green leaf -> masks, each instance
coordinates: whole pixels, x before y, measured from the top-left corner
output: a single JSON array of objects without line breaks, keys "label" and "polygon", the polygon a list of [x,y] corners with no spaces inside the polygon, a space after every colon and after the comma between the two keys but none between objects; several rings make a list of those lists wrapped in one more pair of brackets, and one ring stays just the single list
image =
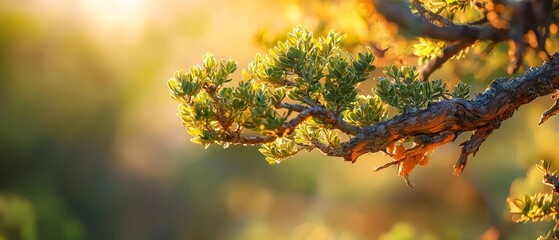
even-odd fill
[{"label": "green leaf", "polygon": [[347,122],[354,125],[361,126],[368,126],[382,121],[386,119],[387,113],[387,106],[383,103],[379,97],[365,96],[359,96],[359,100],[353,103],[353,109],[349,109],[343,112],[343,119]]},{"label": "green leaf", "polygon": [[509,203],[510,213],[513,214],[513,221],[518,222],[538,221],[542,221],[546,219],[557,215],[557,200],[553,199],[553,195],[551,194],[535,193],[537,194],[531,195],[525,194],[522,199],[514,199],[508,198],[507,201]]},{"label": "green leaf", "polygon": [[[188,131],[193,136],[192,141],[205,145],[218,142],[222,136],[233,136],[243,130],[252,130],[264,135],[273,135],[277,129],[285,124],[291,112],[280,109],[281,103],[293,101],[312,106],[324,106],[338,117],[343,117],[342,112],[350,110],[356,112],[349,115],[358,124],[372,124],[379,121],[385,117],[385,108],[380,99],[375,97],[360,100],[358,87],[359,83],[368,79],[370,72],[374,70],[374,55],[369,47],[354,55],[340,50],[340,44],[345,35],[332,31],[326,36],[314,37],[313,33],[303,28],[297,28],[288,34],[286,41],[279,42],[265,54],[257,54],[254,61],[250,63],[247,69],[242,70],[243,79],[235,86],[228,85],[232,80],[232,75],[237,69],[237,64],[231,59],[217,61],[214,55],[208,52],[202,58],[202,64],[194,66],[184,73],[178,72],[168,81],[171,97],[179,102],[179,115]],[[268,148],[264,147],[268,159],[281,159],[298,150],[300,146],[311,147],[301,141],[311,141],[320,137],[329,144],[337,146],[342,142],[338,135],[316,131],[313,124],[306,123],[301,125],[306,130],[285,136],[294,139],[284,142],[279,142]]]},{"label": "green leaf", "polygon": [[298,153],[302,148],[297,145],[294,141],[286,138],[278,138],[274,142],[266,144],[262,144],[259,150],[266,157],[266,161],[271,165],[278,164],[290,157]]},{"label": "green leaf", "polygon": [[459,81],[455,87],[454,87],[452,92],[451,95],[454,98],[460,98],[465,99],[469,98],[470,91],[471,87]]},{"label": "green leaf", "polygon": [[427,81],[423,81],[419,79],[420,74],[416,67],[406,67],[404,66],[399,69],[392,65],[384,66],[384,73],[386,74],[387,78],[382,77],[378,79],[376,86],[373,91],[382,101],[396,108],[401,112],[409,110],[413,111],[428,107],[434,102],[442,100],[443,95],[447,93],[446,84],[443,84],[441,80]]},{"label": "green leaf", "polygon": [[204,54],[202,58],[203,62],[203,65],[207,72],[209,72],[214,69],[217,65],[216,60],[213,54],[209,53]]}]

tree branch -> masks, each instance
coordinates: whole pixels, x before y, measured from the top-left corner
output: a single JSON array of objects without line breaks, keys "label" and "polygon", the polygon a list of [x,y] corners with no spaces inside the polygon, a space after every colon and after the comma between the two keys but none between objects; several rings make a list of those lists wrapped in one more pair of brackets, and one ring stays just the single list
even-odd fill
[{"label": "tree branch", "polygon": [[437,26],[424,18],[413,14],[407,6],[402,6],[392,1],[384,0],[371,0],[375,6],[377,11],[381,14],[388,20],[395,23],[418,36],[424,36],[452,42],[469,40],[470,41],[481,40],[502,41],[507,39],[508,30],[500,29],[491,26],[475,26],[454,24],[447,26]]},{"label": "tree branch", "polygon": [[[424,154],[444,144],[454,141],[459,134],[466,131],[475,131],[470,139],[462,144],[462,152],[455,166],[454,174],[460,174],[465,167],[469,156],[474,155],[482,144],[494,130],[498,129],[503,121],[510,118],[519,107],[532,101],[536,98],[557,92],[559,88],[559,54],[555,54],[547,63],[520,76],[512,78],[498,78],[493,81],[486,91],[471,100],[459,99],[448,99],[434,103],[427,109],[407,112],[380,123],[364,127],[353,126],[334,116],[334,114],[324,107],[319,105],[304,107],[286,104],[281,106],[299,111],[299,115],[287,122],[277,131],[278,135],[246,137],[239,134],[228,134],[221,139],[225,142],[248,144],[268,143],[274,141],[279,137],[290,134],[296,127],[309,117],[314,117],[332,125],[333,128],[342,130],[352,137],[349,141],[341,143],[340,147],[335,147],[322,143],[316,139],[311,140],[312,147],[318,149],[328,156],[335,156],[342,157],[347,161],[355,162],[360,155],[382,151],[401,140],[413,138],[416,145],[406,151],[401,159],[410,159],[414,156]],[[548,118],[556,111],[554,107],[543,114]],[[401,163],[401,162],[387,164],[379,168]]]},{"label": "tree branch", "polygon": [[557,114],[559,111],[559,100],[554,103],[554,104],[551,108],[547,110],[543,113],[539,122],[538,125],[540,125],[544,123],[550,117]]},{"label": "tree branch", "polygon": [[375,125],[365,127],[349,141],[342,144],[340,148],[326,152],[327,155],[344,157],[348,161],[354,161],[362,154],[381,151],[398,140],[420,135],[445,134],[451,133],[458,134],[465,131],[476,131],[471,139],[464,143],[462,153],[456,167],[455,174],[459,173],[464,169],[467,157],[475,152],[492,131],[499,128],[501,122],[511,117],[519,107],[532,101],[538,97],[548,95],[559,89],[559,55],[554,55],[549,62],[520,76],[512,78],[501,78],[495,79],[487,90],[471,100],[457,99],[444,100],[434,104],[429,108],[415,112],[406,113]]},{"label": "tree branch", "polygon": [[552,107],[551,107],[543,113],[538,124],[539,125],[543,124],[546,121],[552,116],[557,114],[559,111],[559,90],[552,94],[552,99],[556,100]]},{"label": "tree branch", "polygon": [[[423,69],[422,75],[425,79],[452,56],[452,52],[456,53],[477,41],[489,40],[495,43],[508,40],[510,63],[507,70],[509,74],[516,72],[521,65],[528,46],[539,52],[542,60],[548,61],[549,55],[545,48],[545,41],[549,35],[549,27],[552,22],[552,0],[516,1],[492,1],[484,8],[485,17],[478,23],[484,23],[486,19],[491,25],[482,26],[471,24],[464,25],[456,24],[428,11],[424,9],[420,3],[414,0],[412,4],[424,17],[413,14],[409,7],[390,0],[371,0],[378,12],[388,20],[395,23],[415,35],[442,40],[455,43],[443,50],[443,54],[429,62]],[[502,9],[510,9],[512,15],[508,18],[501,18],[505,14]],[[435,25],[432,21],[442,23],[442,26]]]},{"label": "tree branch", "polygon": [[432,59],[420,69],[422,79],[427,80],[431,74],[445,63],[456,54],[465,49],[475,42],[469,41],[458,41],[444,48],[440,54],[436,57]]},{"label": "tree branch", "polygon": [[259,136],[261,135],[253,136],[243,136],[238,132],[233,132],[233,135],[229,132],[226,133],[221,137],[222,142],[237,144],[250,145],[269,143],[274,141],[278,138],[275,136]]},{"label": "tree branch", "polygon": [[451,26],[455,24],[450,20],[430,11],[429,11],[423,7],[419,1],[420,0],[411,0],[411,4],[418,12],[421,15],[432,22],[438,22],[440,25],[445,26]]},{"label": "tree branch", "polygon": [[474,131],[474,133],[469,140],[460,144],[462,148],[461,154],[458,160],[454,166],[454,175],[459,175],[464,169],[467,163],[467,159],[469,155],[475,156],[481,145],[487,138],[491,134],[493,130],[497,129],[500,126],[489,126],[483,127],[478,129]]}]

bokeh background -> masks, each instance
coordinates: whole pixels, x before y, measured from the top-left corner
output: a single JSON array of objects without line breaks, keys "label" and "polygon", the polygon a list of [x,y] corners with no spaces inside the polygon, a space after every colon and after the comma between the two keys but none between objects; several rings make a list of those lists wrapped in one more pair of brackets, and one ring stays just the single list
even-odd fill
[{"label": "bokeh background", "polygon": [[[219,58],[234,58],[243,69],[257,52],[265,53],[268,43],[294,26],[301,26],[320,31],[334,28],[348,33],[348,45],[378,36],[359,16],[359,4],[351,1],[241,0],[71,0],[0,0],[0,239],[426,239],[495,239],[499,233],[509,239],[532,239],[548,230],[551,223],[513,224],[507,214],[506,197],[520,197],[524,192],[549,191],[541,185],[541,174],[532,166],[543,158],[558,162],[559,125],[556,117],[541,126],[537,126],[540,114],[551,105],[551,100],[543,98],[523,107],[489,138],[461,176],[452,177],[452,167],[459,154],[458,144],[467,139],[469,134],[437,150],[429,167],[416,169],[411,177],[417,188],[409,189],[393,169],[373,173],[372,168],[389,160],[380,154],[368,154],[352,164],[314,152],[301,154],[278,165],[270,166],[254,147],[231,147],[225,150],[213,145],[208,149],[191,143],[176,114],[178,105],[168,96],[167,81],[177,69],[187,69],[201,61],[201,56],[209,50]],[[499,47],[486,59],[477,59],[475,54],[457,64],[449,64],[433,76],[454,81],[459,79],[473,85],[474,92],[482,91],[493,77],[505,75],[507,61],[505,45]],[[399,63],[415,64],[415,58],[402,58]],[[528,64],[539,65],[539,61],[528,58]],[[379,66],[391,61],[378,58]]]}]

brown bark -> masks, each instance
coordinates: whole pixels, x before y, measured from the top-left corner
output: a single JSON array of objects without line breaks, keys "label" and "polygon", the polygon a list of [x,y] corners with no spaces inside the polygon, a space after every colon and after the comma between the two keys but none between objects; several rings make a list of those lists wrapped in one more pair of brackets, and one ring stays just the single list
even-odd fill
[{"label": "brown bark", "polygon": [[[489,41],[493,43],[508,41],[510,61],[507,71],[511,74],[517,71],[523,62],[524,55],[529,46],[539,52],[542,59],[548,60],[549,54],[545,48],[545,41],[549,35],[549,27],[552,21],[552,0],[518,1],[493,1],[484,10],[485,17],[473,23],[467,24],[456,24],[438,15],[425,10],[419,2],[413,0],[412,3],[422,16],[413,14],[407,5],[388,0],[372,0],[376,10],[388,20],[395,23],[401,28],[406,30],[414,35],[446,41],[450,43],[436,58],[430,60],[428,64],[422,68],[422,76],[425,81],[430,74],[459,52],[478,41]],[[512,16],[508,19],[501,19],[498,5],[512,10]],[[432,22],[444,22],[442,26],[436,25]],[[529,42],[525,39],[534,39]],[[486,23],[492,24],[479,25]]]},{"label": "brown bark", "polygon": [[475,154],[480,146],[493,130],[499,128],[501,122],[511,117],[519,107],[532,101],[538,97],[554,93],[559,87],[559,55],[554,55],[548,62],[539,67],[527,72],[523,75],[512,78],[499,78],[494,80],[485,92],[480,94],[472,100],[458,99],[443,100],[426,109],[402,114],[384,122],[363,128],[350,140],[337,149],[328,149],[322,150],[328,155],[344,157],[347,161],[354,161],[362,154],[380,151],[399,140],[414,136],[430,136],[434,138],[439,135],[452,134],[457,135],[465,131],[475,131],[471,138],[462,144],[462,153],[455,167],[455,174],[459,174],[465,166],[467,158],[470,154]]}]

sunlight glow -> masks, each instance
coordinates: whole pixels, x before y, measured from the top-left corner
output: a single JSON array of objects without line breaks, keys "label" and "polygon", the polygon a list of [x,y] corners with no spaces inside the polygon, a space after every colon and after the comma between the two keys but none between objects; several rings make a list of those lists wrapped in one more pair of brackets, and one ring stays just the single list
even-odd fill
[{"label": "sunlight glow", "polygon": [[145,10],[146,6],[146,0],[80,0],[80,6],[87,20],[94,28],[102,33],[115,34],[132,34],[137,33],[142,30],[146,18],[146,14]]}]

